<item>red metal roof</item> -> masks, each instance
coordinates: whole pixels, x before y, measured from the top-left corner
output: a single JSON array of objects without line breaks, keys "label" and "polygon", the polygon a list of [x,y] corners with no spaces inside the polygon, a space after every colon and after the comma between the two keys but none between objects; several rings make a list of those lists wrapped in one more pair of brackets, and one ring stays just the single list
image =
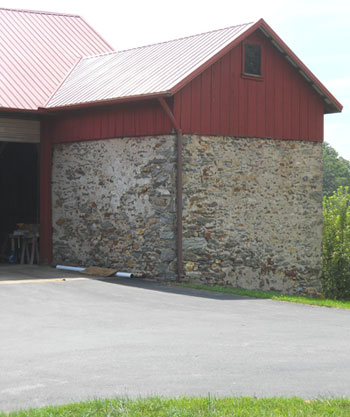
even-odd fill
[{"label": "red metal roof", "polygon": [[112,47],[94,31],[86,21],[79,16],[47,12],[7,9],[0,8],[0,109],[12,109],[35,110],[39,107],[44,105],[55,90],[81,56],[93,55],[101,53],[113,51]]},{"label": "red metal roof", "polygon": [[61,86],[47,103],[46,107],[58,107],[83,103],[94,102],[133,97],[147,96],[162,93],[169,93],[172,88],[207,62],[236,39],[252,25],[252,22],[223,29],[175,40],[113,53],[90,57],[82,58]]},{"label": "red metal roof", "polygon": [[66,108],[124,100],[145,98],[160,95],[170,95],[174,93],[256,30],[261,30],[285,57],[310,84],[322,98],[325,104],[325,112],[340,112],[343,107],[266,23],[263,19],[253,23],[249,23],[171,41],[128,50],[90,57],[82,58],[46,104],[46,108]]}]

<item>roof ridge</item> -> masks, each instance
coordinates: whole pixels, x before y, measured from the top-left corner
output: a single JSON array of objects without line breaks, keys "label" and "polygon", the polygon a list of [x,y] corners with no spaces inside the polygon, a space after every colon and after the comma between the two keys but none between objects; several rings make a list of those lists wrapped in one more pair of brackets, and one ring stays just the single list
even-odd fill
[{"label": "roof ridge", "polygon": [[43,11],[26,9],[22,9],[8,8],[0,7],[0,11],[8,11],[24,13],[42,14],[49,15],[63,16],[70,17],[81,18],[81,16],[76,14],[61,13],[57,12]]},{"label": "roof ridge", "polygon": [[199,36],[201,36],[207,34],[221,31],[229,29],[236,27],[245,26],[255,23],[256,22],[246,22],[248,23],[244,23],[226,27],[209,31],[199,33],[192,35],[185,36],[178,38],[167,40],[169,41],[156,42],[152,44],[148,44],[143,46],[136,47],[118,51],[116,52],[125,52],[137,49],[147,48],[148,47],[168,43],[185,39],[193,38]]},{"label": "roof ridge", "polygon": [[88,59],[95,58],[102,56],[118,54],[120,52],[125,52],[123,51],[108,51],[110,52],[100,53],[102,54],[90,55],[84,56],[83,55],[82,60]]},{"label": "roof ridge", "polygon": [[134,50],[141,49],[153,46],[164,44],[181,40],[186,39],[193,38],[199,36],[201,36],[207,34],[221,31],[237,27],[250,25],[256,22],[246,22],[248,23],[244,23],[226,27],[209,31],[196,34],[168,40],[169,41],[155,42],[155,43],[126,49],[98,54],[95,55],[85,56],[81,59],[87,59],[92,58],[109,55],[116,55],[120,53],[126,52]]}]

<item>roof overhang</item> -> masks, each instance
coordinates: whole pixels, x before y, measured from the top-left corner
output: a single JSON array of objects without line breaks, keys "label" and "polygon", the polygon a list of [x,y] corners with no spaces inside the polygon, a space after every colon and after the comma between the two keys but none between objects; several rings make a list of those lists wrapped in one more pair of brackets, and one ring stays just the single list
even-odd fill
[{"label": "roof overhang", "polygon": [[103,100],[94,101],[83,103],[78,103],[69,105],[53,107],[39,107],[38,112],[45,114],[56,112],[78,109],[85,109],[91,107],[96,107],[135,102],[138,102],[150,100],[156,100],[159,98],[167,98],[172,97],[172,93],[170,91],[161,92],[152,94],[146,94],[137,96],[133,96]]},{"label": "roof overhang", "polygon": [[0,106],[0,118],[6,118],[23,119],[36,120],[40,120],[41,115],[45,112],[39,109],[34,110],[30,110],[13,108],[1,108]]},{"label": "roof overhang", "polygon": [[262,18],[257,23],[258,27],[255,29],[260,29],[261,31],[272,43],[285,58],[290,63],[321,97],[325,104],[325,113],[332,113],[341,112],[343,108],[342,104],[338,101],[318,79],[293,52],[284,42]]}]

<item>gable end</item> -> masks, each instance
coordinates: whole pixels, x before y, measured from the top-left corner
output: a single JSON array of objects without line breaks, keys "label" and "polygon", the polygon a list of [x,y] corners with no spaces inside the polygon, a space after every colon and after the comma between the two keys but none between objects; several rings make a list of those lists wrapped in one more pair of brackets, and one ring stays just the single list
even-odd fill
[{"label": "gable end", "polygon": [[[214,135],[228,135],[242,137],[253,137],[319,141],[323,141],[323,117],[325,110],[325,103],[312,86],[272,43],[260,30],[257,30],[180,90],[174,97],[174,112],[182,127],[184,133],[192,133]],[[261,53],[261,76],[245,74],[245,48],[246,44],[259,46]]]}]

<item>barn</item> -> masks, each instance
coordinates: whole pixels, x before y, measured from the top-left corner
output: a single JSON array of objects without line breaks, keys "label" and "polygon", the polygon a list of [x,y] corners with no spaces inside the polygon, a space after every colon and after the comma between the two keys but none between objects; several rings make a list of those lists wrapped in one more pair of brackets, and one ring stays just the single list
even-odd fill
[{"label": "barn", "polygon": [[0,88],[0,198],[0,245],[2,262],[7,258],[7,237],[15,228],[17,223],[36,224],[40,223],[40,177],[41,115],[37,108],[44,105],[67,73],[82,55],[89,55],[112,51],[112,47],[105,41],[79,16],[54,13],[7,9],[0,8],[0,59],[1,65]]},{"label": "barn", "polygon": [[[273,289],[290,293],[317,293],[320,288],[322,221],[322,150],[324,114],[341,112],[342,106],[279,37],[265,21],[261,20],[158,44],[116,52],[93,31],[89,34],[98,38],[100,51],[75,51],[75,61],[66,64],[65,74],[55,77],[56,85],[46,88],[46,94],[28,110],[23,102],[21,107],[1,105],[1,114],[14,120],[34,119],[40,126],[40,256],[41,262],[108,266],[125,271],[142,271],[145,277],[167,280],[182,280],[247,288]],[[64,35],[56,31],[53,41],[59,43]],[[1,11],[8,14],[25,13],[16,11]],[[46,62],[42,59],[41,64],[46,75]],[[59,17],[73,22],[73,17]]]}]

